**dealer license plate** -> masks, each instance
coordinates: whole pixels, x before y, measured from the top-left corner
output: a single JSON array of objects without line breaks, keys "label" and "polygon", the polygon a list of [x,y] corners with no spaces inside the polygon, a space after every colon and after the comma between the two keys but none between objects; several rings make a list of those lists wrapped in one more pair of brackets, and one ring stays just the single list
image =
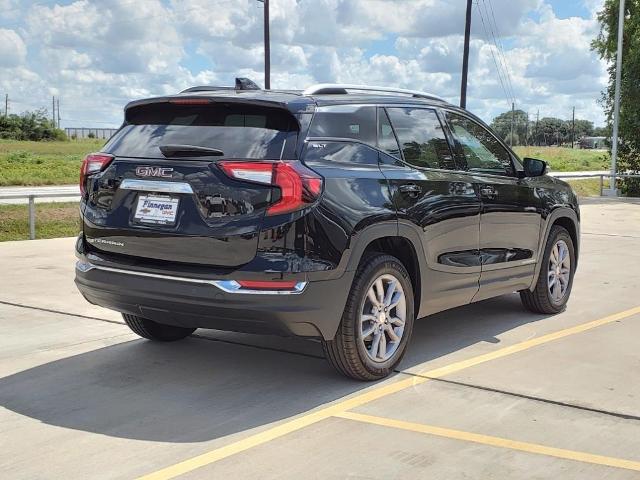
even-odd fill
[{"label": "dealer license plate", "polygon": [[137,222],[144,223],[162,225],[171,225],[175,223],[179,202],[179,198],[165,196],[151,195],[139,195],[134,218]]}]

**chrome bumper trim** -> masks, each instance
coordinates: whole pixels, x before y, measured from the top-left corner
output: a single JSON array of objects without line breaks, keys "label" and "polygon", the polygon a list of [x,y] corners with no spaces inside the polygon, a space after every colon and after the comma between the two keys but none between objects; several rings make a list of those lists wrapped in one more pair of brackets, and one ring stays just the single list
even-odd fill
[{"label": "chrome bumper trim", "polygon": [[174,182],[150,180],[124,179],[119,186],[120,189],[129,190],[153,192],[164,193],[171,193],[194,194],[193,190],[190,184],[183,182]]},{"label": "chrome bumper trim", "polygon": [[130,275],[191,283],[211,285],[227,293],[238,294],[267,295],[293,295],[302,293],[305,289],[308,282],[298,282],[295,286],[293,290],[255,290],[243,289],[238,282],[231,280],[207,280],[195,278],[173,276],[143,272],[95,265],[87,262],[76,261],[76,269],[83,273],[93,270],[99,270]]}]

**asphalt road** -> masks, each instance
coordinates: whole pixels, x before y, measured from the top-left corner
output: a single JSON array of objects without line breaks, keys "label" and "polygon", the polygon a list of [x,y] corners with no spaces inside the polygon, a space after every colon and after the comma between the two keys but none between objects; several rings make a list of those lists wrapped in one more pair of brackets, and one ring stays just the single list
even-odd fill
[{"label": "asphalt road", "polygon": [[640,296],[640,205],[632,202],[589,200],[583,206],[582,254],[568,311],[553,317],[524,312],[516,295],[509,295],[429,317],[417,323],[409,352],[394,377],[374,385],[351,381],[334,374],[325,363],[318,342],[205,331],[180,343],[156,344],[139,339],[124,327],[118,314],[86,304],[73,287],[73,238],[0,243],[2,271],[0,278],[0,479],[83,479],[179,478],[342,479],[484,478],[505,479],[640,479]]}]

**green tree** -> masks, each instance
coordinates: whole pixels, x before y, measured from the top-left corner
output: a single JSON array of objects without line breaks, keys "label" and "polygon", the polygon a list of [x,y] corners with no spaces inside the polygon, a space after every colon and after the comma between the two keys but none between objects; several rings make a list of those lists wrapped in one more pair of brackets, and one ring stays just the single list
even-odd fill
[{"label": "green tree", "polygon": [[[626,0],[624,32],[620,114],[619,123],[619,170],[629,173],[640,174],[640,101],[640,0]],[[606,0],[603,7],[597,16],[601,26],[600,35],[592,42],[592,47],[602,58],[608,62],[609,83],[602,100],[610,127],[613,121],[615,86],[618,24],[620,0]],[[620,185],[623,195],[640,196],[640,179],[621,179]]]},{"label": "green tree", "polygon": [[607,137],[607,138],[611,136],[611,132],[610,127],[606,126],[608,127],[598,127],[594,128],[593,135],[593,136],[598,137]]},{"label": "green tree", "polygon": [[[594,136],[594,126],[593,122],[586,120],[576,119],[575,124],[575,141],[577,141],[581,138],[587,136]],[[570,132],[572,127],[571,121],[568,121]]]},{"label": "green tree", "polygon": [[66,136],[63,130],[55,128],[49,119],[46,110],[41,109],[33,112],[25,112],[19,115],[14,114],[0,117],[0,138],[5,138],[19,140],[30,140],[34,141],[47,140],[66,140]]},{"label": "green tree", "polygon": [[505,142],[509,143],[511,134],[512,118],[514,127],[513,134],[513,145],[519,145],[527,143],[530,137],[531,131],[530,124],[527,113],[521,110],[516,110],[513,113],[511,110],[501,114],[494,118],[490,126]]}]

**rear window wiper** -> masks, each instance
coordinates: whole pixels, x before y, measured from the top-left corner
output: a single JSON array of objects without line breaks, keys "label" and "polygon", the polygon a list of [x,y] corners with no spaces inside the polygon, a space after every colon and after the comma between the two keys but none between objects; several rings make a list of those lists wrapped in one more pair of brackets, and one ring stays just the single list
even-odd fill
[{"label": "rear window wiper", "polygon": [[213,156],[224,156],[224,151],[214,148],[190,145],[163,145],[158,147],[163,155],[168,158],[171,157],[190,157]]}]

